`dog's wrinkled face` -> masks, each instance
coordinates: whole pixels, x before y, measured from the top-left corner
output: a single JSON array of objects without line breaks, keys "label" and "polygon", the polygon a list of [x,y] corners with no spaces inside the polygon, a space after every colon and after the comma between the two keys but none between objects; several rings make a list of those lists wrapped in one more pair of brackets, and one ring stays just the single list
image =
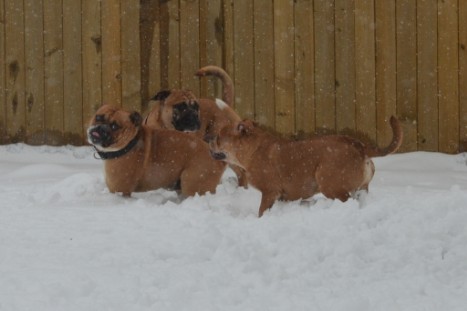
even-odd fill
[{"label": "dog's wrinkled face", "polygon": [[240,167],[244,167],[237,158],[247,154],[249,145],[247,141],[251,134],[254,128],[254,122],[248,120],[246,121],[239,122],[237,126],[233,128],[227,127],[223,128],[217,136],[208,138],[211,155],[215,160],[220,160]]},{"label": "dog's wrinkled face", "polygon": [[138,133],[142,120],[141,115],[137,112],[129,112],[110,105],[104,105],[100,107],[91,121],[87,131],[88,142],[96,147],[100,151],[111,152],[120,150],[127,146],[130,142]]},{"label": "dog's wrinkled face", "polygon": [[154,96],[153,100],[161,100],[161,108],[160,115],[165,127],[170,129],[174,129],[180,131],[191,132],[199,130],[201,125],[199,114],[199,105],[193,93],[187,90],[173,90],[169,91],[161,91]]}]

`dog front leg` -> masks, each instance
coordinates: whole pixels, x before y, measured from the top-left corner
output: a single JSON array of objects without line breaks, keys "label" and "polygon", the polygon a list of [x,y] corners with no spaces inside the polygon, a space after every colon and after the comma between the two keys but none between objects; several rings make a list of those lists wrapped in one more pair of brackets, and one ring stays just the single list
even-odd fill
[{"label": "dog front leg", "polygon": [[262,217],[262,216],[266,210],[271,208],[276,200],[279,198],[279,195],[274,193],[262,193],[261,203],[260,206],[259,210],[258,217]]}]

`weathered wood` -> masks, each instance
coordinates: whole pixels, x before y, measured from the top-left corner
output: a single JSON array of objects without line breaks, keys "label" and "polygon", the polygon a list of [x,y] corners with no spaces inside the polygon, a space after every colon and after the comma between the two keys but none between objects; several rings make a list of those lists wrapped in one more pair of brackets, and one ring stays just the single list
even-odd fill
[{"label": "weathered wood", "polygon": [[460,143],[459,152],[467,152],[467,83],[467,1],[459,1],[459,93],[459,109]]},{"label": "weathered wood", "polygon": [[[7,121],[6,102],[6,95],[5,60],[5,49],[3,48],[0,51],[0,144],[7,143],[7,129],[6,125]],[[5,47],[5,0],[0,0],[0,46]]]},{"label": "weathered wood", "polygon": [[437,19],[438,15],[437,4],[438,0],[419,0],[417,3],[417,79],[418,141],[418,150],[431,151],[438,151],[438,145],[438,86],[437,54],[438,47],[437,40],[433,39],[437,37],[438,26]]},{"label": "weathered wood", "polygon": [[[199,54],[200,60],[200,67],[207,65],[215,65],[223,67],[223,47],[224,33],[222,0],[200,0],[200,36],[199,40],[200,48]],[[200,78],[200,95],[215,98],[222,98],[222,84],[220,80],[214,77]]]},{"label": "weathered wood", "polygon": [[314,3],[314,18],[315,22],[314,27],[315,49],[315,98],[316,120],[316,127],[321,130],[327,131],[331,131],[335,130],[336,126],[335,118],[336,114],[335,95],[335,68],[334,19],[334,3],[327,0],[316,0]]},{"label": "weathered wood", "polygon": [[140,19],[139,0],[127,0],[121,2],[121,23],[122,27],[121,40],[121,52],[122,58],[121,65],[122,75],[121,79],[122,91],[122,101],[123,107],[130,110],[141,111],[141,73],[140,46],[139,23]]},{"label": "weathered wood", "polygon": [[101,0],[101,7],[102,59],[102,91],[103,103],[111,104],[121,106],[122,104],[122,92],[121,43],[121,23],[120,12],[121,0]]},{"label": "weathered wood", "polygon": [[389,117],[396,114],[397,95],[396,88],[396,27],[395,23],[396,11],[395,2],[391,1],[375,1],[376,39],[376,98],[377,120],[376,126],[377,136],[377,143],[382,146],[388,145],[392,138],[392,131],[388,124]]},{"label": "weathered wood", "polygon": [[458,152],[459,146],[459,102],[458,57],[458,29],[457,0],[446,0],[438,2],[438,66],[439,88],[439,151],[443,152],[452,153]]},{"label": "weathered wood", "polygon": [[[356,127],[356,55],[363,53],[361,46],[356,54],[356,32],[355,17],[354,11],[355,9],[355,0],[335,0],[335,23],[336,77],[336,126],[338,131],[347,130],[355,131]],[[361,38],[362,34],[357,34]]]},{"label": "weathered wood", "polygon": [[179,36],[180,44],[180,82],[182,88],[189,89],[198,95],[200,90],[200,82],[198,78],[193,75],[200,68],[200,64],[199,45],[200,47],[199,32],[200,19],[199,10],[199,0],[180,0],[180,38]]},{"label": "weathered wood", "polygon": [[279,132],[291,134],[295,132],[295,107],[294,78],[295,74],[294,69],[294,19],[293,0],[276,0],[274,3],[274,52],[276,61],[275,66],[275,120],[275,127]]},{"label": "weathered wood", "polygon": [[22,1],[9,0],[5,0],[5,56],[6,88],[6,129],[7,141],[14,142],[24,141],[26,129],[25,106],[25,61],[24,38],[24,9]]},{"label": "weathered wood", "polygon": [[[43,0],[28,0],[24,1],[25,17],[24,15],[25,26],[25,51],[26,73],[26,118],[27,122],[26,135],[26,142],[33,144],[44,144],[45,116],[44,86],[44,57],[37,57],[44,54],[44,26]],[[82,92],[80,87],[79,92]]]},{"label": "weathered wood", "polygon": [[77,1],[72,1],[63,6],[63,33],[67,35],[63,37],[64,69],[64,129],[65,139],[72,144],[80,144],[83,131],[82,127],[83,121],[83,105],[82,64],[81,54],[82,48],[82,41],[76,38],[81,38],[81,32],[82,28],[80,15],[75,12],[81,12],[81,2]]},{"label": "weathered wood", "polygon": [[416,2],[412,0],[396,0],[397,59],[397,111],[402,123],[404,130],[404,141],[400,150],[405,152],[417,150],[417,63],[416,46],[417,42],[416,37]]},{"label": "weathered wood", "polygon": [[311,134],[316,131],[351,133],[356,130],[382,145],[386,145],[393,135],[387,122],[390,115],[396,114],[402,122],[405,138],[401,151],[427,150],[453,153],[467,150],[467,54],[467,5],[465,1],[451,0],[404,0],[386,1],[364,0],[289,0],[285,1],[209,0],[128,0],[77,1],[49,0],[0,0],[0,143],[22,141],[33,144],[79,143],[85,141],[85,129],[91,116],[102,103],[111,103],[146,112],[149,98],[163,88],[192,88],[199,96],[222,97],[222,87],[218,78],[198,79],[192,75],[201,66],[212,64],[223,67],[234,80],[237,111],[243,118],[252,118],[283,133]]},{"label": "weathered wood", "polygon": [[64,73],[63,66],[63,34],[62,11],[62,1],[54,0],[44,0],[44,47],[45,61],[44,65],[45,71],[45,126],[46,128],[45,143],[54,145],[63,144],[64,124],[63,116],[64,114],[64,82],[63,77]]},{"label": "weathered wood", "polygon": [[141,0],[140,15],[140,39],[141,77],[142,112],[148,110],[148,100],[158,92],[162,88],[161,83],[161,53],[160,49],[161,43],[161,17],[159,3],[161,2],[157,0]]},{"label": "weathered wood", "polygon": [[356,81],[356,99],[357,103],[356,116],[356,128],[358,132],[363,134],[373,141],[376,141],[376,130],[374,125],[376,124],[376,110],[375,103],[376,99],[375,88],[375,33],[374,10],[374,4],[372,0],[360,0],[355,2],[355,47],[358,53],[355,53]]},{"label": "weathered wood", "polygon": [[180,73],[180,25],[179,6],[178,1],[165,1],[160,4],[162,22],[161,20],[161,52],[162,88],[172,89],[173,88],[181,88]]},{"label": "weathered wood", "polygon": [[[101,21],[100,17],[101,7],[101,2],[97,1],[82,1],[82,34],[81,38],[83,55],[82,53],[83,97],[83,131],[87,128],[89,122],[92,116],[95,112],[102,104],[102,53],[102,37],[100,25]],[[87,138],[83,135],[83,141]]]},{"label": "weathered wood", "polygon": [[234,37],[234,78],[236,99],[235,108],[242,117],[249,118],[254,118],[254,89],[251,85],[254,74],[254,43],[253,20],[253,1],[247,0],[237,0],[233,2],[234,20],[234,27],[233,31]]},{"label": "weathered wood", "polygon": [[255,1],[254,6],[254,37],[255,47],[254,52],[255,68],[254,66],[255,73],[254,77],[251,81],[255,86],[254,102],[255,104],[255,119],[265,125],[274,128],[276,123],[275,106],[270,103],[275,103],[275,77],[274,66],[275,62],[274,55],[274,49],[270,48],[274,46],[274,5],[273,1]]},{"label": "weathered wood", "polygon": [[[298,134],[309,133],[313,133],[315,129],[314,84],[314,71],[315,67],[314,60],[314,26],[313,3],[306,0],[298,0],[295,4],[295,94],[296,108],[295,112],[296,126],[296,130]],[[274,108],[271,104],[273,101],[269,104],[272,110]]]}]

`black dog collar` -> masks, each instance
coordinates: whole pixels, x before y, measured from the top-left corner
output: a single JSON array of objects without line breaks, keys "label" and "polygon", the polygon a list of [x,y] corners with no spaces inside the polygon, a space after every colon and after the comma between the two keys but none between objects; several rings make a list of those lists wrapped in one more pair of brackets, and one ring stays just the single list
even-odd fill
[{"label": "black dog collar", "polygon": [[106,152],[100,151],[94,146],[95,149],[100,159],[105,160],[114,159],[122,156],[129,152],[137,143],[139,140],[139,136],[141,135],[136,135],[129,143],[129,144],[122,149],[112,152]]}]

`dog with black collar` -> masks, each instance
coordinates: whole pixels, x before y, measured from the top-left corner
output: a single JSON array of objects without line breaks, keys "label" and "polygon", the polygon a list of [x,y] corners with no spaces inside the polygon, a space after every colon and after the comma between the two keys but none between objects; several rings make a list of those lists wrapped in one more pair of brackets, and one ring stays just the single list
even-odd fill
[{"label": "dog with black collar", "polygon": [[109,105],[102,105],[92,119],[87,131],[88,142],[93,145],[99,156],[104,162],[106,184],[111,193],[121,193],[125,196],[131,196],[131,193],[153,190],[161,188],[171,189],[179,187],[182,195],[187,196],[209,192],[214,193],[227,164],[212,159],[207,144],[203,141],[186,133],[171,130],[155,129],[142,125],[142,116],[137,112],[131,112]]}]

